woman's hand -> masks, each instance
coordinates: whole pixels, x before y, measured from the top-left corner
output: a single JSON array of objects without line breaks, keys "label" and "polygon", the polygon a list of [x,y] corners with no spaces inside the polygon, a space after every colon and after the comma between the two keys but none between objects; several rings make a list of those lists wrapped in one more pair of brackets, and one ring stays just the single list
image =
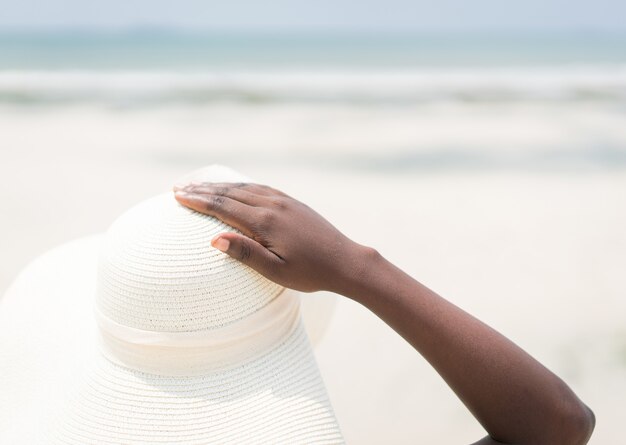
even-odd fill
[{"label": "woman's hand", "polygon": [[370,250],[351,241],[311,208],[283,193],[267,186],[247,183],[192,183],[186,186],[175,188],[175,197],[182,204],[194,210],[217,218],[239,230],[242,234],[231,232],[220,234],[211,241],[213,246],[249,266],[273,281],[290,288],[302,291],[330,290],[339,293],[347,293],[349,284],[357,279],[360,271],[361,258]]},{"label": "woman's hand", "polygon": [[374,251],[352,242],[312,209],[279,191],[262,185],[202,183],[177,189],[176,198],[180,203],[200,212],[214,216],[240,230],[244,234],[226,233],[215,236],[212,245],[248,265],[275,282],[301,291],[329,290],[351,297],[371,310],[410,343],[437,371],[490,434],[476,444],[560,445],[582,445],[587,443],[595,425],[595,417],[565,383],[511,341],[424,286],[384,259]]}]

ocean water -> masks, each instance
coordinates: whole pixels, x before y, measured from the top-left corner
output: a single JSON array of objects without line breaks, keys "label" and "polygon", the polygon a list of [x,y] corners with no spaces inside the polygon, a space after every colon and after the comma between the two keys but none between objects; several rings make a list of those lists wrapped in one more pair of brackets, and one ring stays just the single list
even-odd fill
[{"label": "ocean water", "polygon": [[626,97],[626,35],[573,34],[565,35],[538,34],[468,35],[457,34],[391,35],[352,34],[348,35],[189,34],[169,32],[136,31],[110,34],[71,33],[26,33],[0,34],[0,104],[42,104],[92,101],[113,104],[157,105],[170,102],[200,104],[216,101],[266,102],[279,101],[374,103],[416,103],[437,101],[582,100],[623,102]]},{"label": "ocean water", "polygon": [[99,33],[82,31],[48,32],[0,32],[0,69],[164,69],[204,69],[266,67],[326,67],[330,66],[355,67],[400,67],[465,66],[614,64],[619,65],[625,63],[626,33],[536,33],[422,33],[410,34],[336,33],[239,33],[221,34],[137,30],[124,32]]},{"label": "ocean water", "polygon": [[[626,166],[626,34],[571,33],[429,34],[206,34],[150,30],[138,30],[108,34],[83,32],[29,33],[0,33],[0,108],[7,113],[56,113],[81,108],[80,116],[98,116],[104,128],[122,113],[126,113],[127,130],[141,138],[132,122],[152,119],[157,111],[182,110],[190,116],[204,116],[212,122],[214,133],[199,135],[187,145],[201,145],[201,137],[232,142],[233,153],[250,153],[255,145],[280,154],[281,158],[326,159],[322,164],[346,165],[356,168],[412,168],[556,165],[584,165],[604,168]],[[249,129],[250,139],[243,142],[226,123],[220,128],[215,117],[225,115]],[[251,120],[262,121],[275,131],[253,131]],[[195,134],[197,127],[170,130]]]}]

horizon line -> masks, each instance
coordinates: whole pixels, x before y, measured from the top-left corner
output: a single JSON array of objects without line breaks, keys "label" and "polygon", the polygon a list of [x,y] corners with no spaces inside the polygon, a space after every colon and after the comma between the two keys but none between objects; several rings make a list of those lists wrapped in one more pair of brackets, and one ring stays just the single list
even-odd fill
[{"label": "horizon line", "polygon": [[256,35],[279,36],[283,35],[318,36],[326,34],[334,36],[385,36],[394,37],[430,35],[434,36],[445,35],[520,35],[527,36],[532,33],[542,36],[553,35],[579,35],[584,34],[620,36],[626,36],[626,28],[616,27],[582,26],[538,27],[533,26],[517,27],[448,27],[444,28],[424,27],[419,28],[397,27],[349,27],[327,26],[285,27],[252,26],[246,27],[185,26],[150,24],[112,25],[86,25],[17,25],[6,26],[0,25],[0,35],[39,34],[78,34],[98,36],[107,36],[140,34],[169,34],[181,36],[240,35]]}]

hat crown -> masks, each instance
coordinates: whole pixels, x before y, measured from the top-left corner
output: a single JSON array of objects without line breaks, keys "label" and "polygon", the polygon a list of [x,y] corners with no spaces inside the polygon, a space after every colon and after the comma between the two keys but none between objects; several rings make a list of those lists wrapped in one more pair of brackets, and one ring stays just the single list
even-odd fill
[{"label": "hat crown", "polygon": [[243,264],[210,246],[211,239],[219,233],[236,230],[217,219],[191,210],[181,205],[169,193],[154,197],[137,205],[119,217],[108,230],[101,249],[98,274],[97,308],[105,316],[122,325],[143,330],[162,332],[191,332],[208,331],[224,327],[247,317],[272,301],[284,289]]}]

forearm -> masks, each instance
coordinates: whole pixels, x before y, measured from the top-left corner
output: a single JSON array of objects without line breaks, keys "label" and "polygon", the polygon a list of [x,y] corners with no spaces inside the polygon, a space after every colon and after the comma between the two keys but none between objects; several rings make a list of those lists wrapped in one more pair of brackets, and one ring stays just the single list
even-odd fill
[{"label": "forearm", "polygon": [[218,218],[241,231],[220,234],[212,240],[212,245],[248,265],[273,281],[300,291],[331,290],[354,299],[370,309],[401,335],[430,362],[491,435],[480,444],[496,443],[574,445],[586,443],[593,427],[593,415],[560,379],[503,336],[423,286],[382,258],[374,251],[355,244],[309,207],[270,187],[254,184],[216,184],[207,183],[179,188],[175,197],[183,204],[193,209]]},{"label": "forearm", "polygon": [[586,443],[591,432],[593,419],[589,411],[569,388],[556,376],[504,336],[439,296],[385,260],[370,249],[364,249],[353,271],[353,278],[342,293],[370,309],[411,344],[437,371],[483,426],[492,438],[503,443],[519,444],[564,443],[571,444]]}]

